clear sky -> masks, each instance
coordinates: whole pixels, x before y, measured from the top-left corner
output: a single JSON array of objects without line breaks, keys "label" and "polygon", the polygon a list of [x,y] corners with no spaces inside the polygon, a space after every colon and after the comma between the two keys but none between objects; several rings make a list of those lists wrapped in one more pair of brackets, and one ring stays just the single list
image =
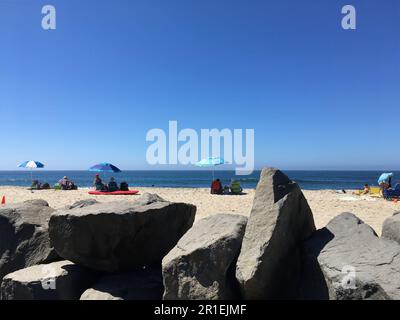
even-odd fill
[{"label": "clear sky", "polygon": [[[32,159],[44,162],[48,169],[85,169],[96,162],[109,161],[124,169],[147,169],[145,153],[149,143],[145,141],[147,131],[153,128],[168,128],[168,120],[177,120],[180,129],[187,128],[255,128],[255,166],[271,165],[286,169],[400,169],[400,155],[398,125],[400,118],[400,0],[279,0],[63,0],[0,0],[0,170],[13,169],[22,161]],[[57,30],[45,31],[41,28],[41,7],[50,3],[57,8]],[[357,12],[357,30],[342,30],[341,25],[341,8],[347,4],[355,5]]]}]

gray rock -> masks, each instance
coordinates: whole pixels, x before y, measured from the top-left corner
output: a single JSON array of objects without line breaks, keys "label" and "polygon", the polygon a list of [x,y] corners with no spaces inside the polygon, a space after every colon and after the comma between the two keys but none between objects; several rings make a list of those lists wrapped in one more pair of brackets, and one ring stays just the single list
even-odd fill
[{"label": "gray rock", "polygon": [[69,209],[81,208],[86,207],[95,204],[99,203],[98,202],[98,201],[94,199],[85,199],[87,200],[82,200],[78,201],[71,205],[66,207],[66,209],[71,210]]},{"label": "gray rock", "polygon": [[156,194],[144,193],[141,197],[136,200],[135,199],[135,204],[144,206],[147,205],[157,202],[168,202]]},{"label": "gray rock", "polygon": [[247,221],[246,217],[240,215],[218,214],[200,220],[181,238],[176,246],[163,259],[164,296],[166,300],[172,299],[195,300],[199,299],[208,300],[240,299],[240,292],[235,275],[235,265],[240,249]]},{"label": "gray rock", "polygon": [[316,232],[304,245],[305,277],[306,281],[314,280],[313,288],[304,287],[302,299],[329,299],[348,300],[371,299],[375,300],[386,299],[400,299],[400,245],[393,241],[379,238],[371,227],[364,223],[354,215],[350,213],[343,213],[330,221],[326,227]]},{"label": "gray rock", "polygon": [[6,205],[0,207],[0,280],[7,274],[33,265],[55,261],[58,257],[55,251],[51,246],[48,231],[48,222],[54,209],[50,208],[46,202],[42,200],[35,200],[17,204]]},{"label": "gray rock", "polygon": [[161,268],[157,268],[155,269],[147,269],[134,271],[129,273],[104,276],[82,294],[80,300],[162,300],[163,286]]},{"label": "gray rock", "polygon": [[25,204],[37,206],[40,206],[49,207],[49,206],[48,202],[42,199],[35,199],[31,200],[27,200],[23,202]]},{"label": "gray rock", "polygon": [[49,264],[45,264],[33,266],[11,273],[5,276],[2,282],[0,291],[2,300],[78,300],[84,290],[91,286],[96,277],[87,269],[78,266],[68,261],[59,261]]},{"label": "gray rock", "polygon": [[255,195],[252,210],[250,215],[237,264],[236,275],[241,287],[242,294],[245,299],[279,299],[292,298],[296,296],[297,284],[300,280],[301,272],[301,242],[309,237],[315,229],[313,216],[308,204],[300,188],[279,170],[266,168],[262,171]]},{"label": "gray rock", "polygon": [[147,195],[146,201],[131,202],[127,201],[100,203],[85,207],[58,211],[52,215],[49,224],[49,231],[52,244],[61,257],[87,267],[97,270],[111,272],[121,272],[128,271],[134,268],[156,264],[160,264],[163,257],[170,251],[185,232],[192,226],[195,217],[196,207],[190,204],[161,201],[153,196],[153,202],[143,205],[149,200]]},{"label": "gray rock", "polygon": [[398,212],[393,215],[393,216],[386,219],[383,224],[382,233],[382,238],[383,238],[395,241],[400,244],[400,216],[399,212]]}]

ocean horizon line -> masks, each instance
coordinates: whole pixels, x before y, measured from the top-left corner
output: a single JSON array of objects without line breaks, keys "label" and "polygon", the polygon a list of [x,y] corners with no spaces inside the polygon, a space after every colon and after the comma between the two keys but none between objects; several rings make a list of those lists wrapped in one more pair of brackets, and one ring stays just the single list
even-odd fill
[{"label": "ocean horizon line", "polygon": [[[400,171],[400,169],[364,169],[283,169],[271,166],[269,167],[264,167],[260,169],[254,169],[253,172],[259,172],[266,168],[275,168],[285,172],[382,172],[393,172]],[[213,170],[212,168],[203,168],[199,169],[124,169],[120,172],[152,172],[156,171],[163,172],[177,172],[175,171],[184,172],[196,172],[209,171]],[[38,169],[33,169],[34,172],[61,172],[65,171],[76,172],[94,172],[87,169],[44,169],[40,168]],[[20,169],[0,169],[0,172],[30,172],[31,169],[22,168]],[[235,169],[222,169],[214,168],[214,172],[215,171],[222,172],[235,172]]]}]

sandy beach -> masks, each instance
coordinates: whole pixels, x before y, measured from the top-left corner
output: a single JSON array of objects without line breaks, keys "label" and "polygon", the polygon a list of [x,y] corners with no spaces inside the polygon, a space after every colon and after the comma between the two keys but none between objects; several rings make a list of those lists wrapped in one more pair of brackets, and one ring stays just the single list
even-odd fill
[{"label": "sandy beach", "polygon": [[[394,213],[400,210],[400,203],[390,202],[380,198],[372,198],[368,196],[358,196],[352,195],[350,190],[347,194],[340,194],[331,190],[323,190],[315,191],[305,190],[304,193],[313,212],[315,221],[317,228],[322,228],[334,217],[343,212],[351,212],[355,214],[366,223],[372,226],[377,233],[380,235],[383,221]],[[186,202],[191,203],[197,206],[197,212],[196,219],[200,219],[209,215],[216,213],[228,213],[249,215],[251,210],[255,189],[246,189],[244,195],[211,195],[208,188],[138,188],[141,194],[146,192],[155,193],[167,200],[175,202]],[[64,191],[46,190],[34,191],[33,193],[25,188],[19,187],[6,187],[2,186],[0,189],[0,197],[6,196],[6,203],[16,203],[32,199],[43,199],[47,201],[52,208],[60,209],[75,202],[80,200],[94,198],[100,202],[121,200],[130,201],[135,201],[139,196],[93,196],[88,194],[89,189],[82,189],[75,191]]]}]

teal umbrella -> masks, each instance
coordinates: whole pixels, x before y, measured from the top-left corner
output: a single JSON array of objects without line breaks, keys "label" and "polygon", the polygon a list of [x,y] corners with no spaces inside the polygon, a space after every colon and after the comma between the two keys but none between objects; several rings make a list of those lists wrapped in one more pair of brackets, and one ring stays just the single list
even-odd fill
[{"label": "teal umbrella", "polygon": [[223,158],[217,157],[209,157],[204,159],[203,159],[195,164],[196,166],[201,167],[212,167],[212,171],[213,179],[214,181],[214,168],[219,165],[222,165],[227,163]]}]

